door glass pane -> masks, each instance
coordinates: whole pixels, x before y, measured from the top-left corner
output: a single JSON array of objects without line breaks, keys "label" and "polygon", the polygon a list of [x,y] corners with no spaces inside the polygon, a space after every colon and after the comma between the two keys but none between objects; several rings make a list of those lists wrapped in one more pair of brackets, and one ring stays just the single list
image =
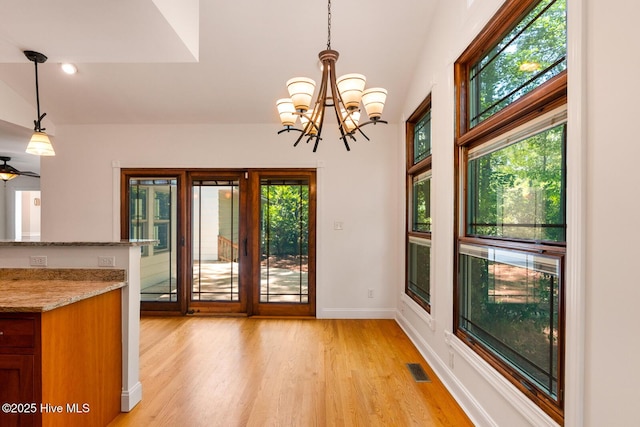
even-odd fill
[{"label": "door glass pane", "polygon": [[133,239],[154,239],[158,241],[152,246],[144,246],[142,250],[141,269],[141,301],[176,302],[177,298],[177,203],[177,178],[132,178],[129,182],[130,207],[129,212],[130,223],[129,236]]},{"label": "door glass pane", "polygon": [[260,299],[260,303],[275,303],[282,302],[307,304],[309,300],[308,273],[309,259],[309,181],[305,179],[285,180],[263,179],[261,183],[261,230]]},{"label": "door glass pane", "polygon": [[191,301],[218,301],[235,302],[239,301],[239,259],[238,255],[239,247],[239,187],[238,181],[223,180],[205,180],[194,182],[192,190],[192,233],[193,275]]}]

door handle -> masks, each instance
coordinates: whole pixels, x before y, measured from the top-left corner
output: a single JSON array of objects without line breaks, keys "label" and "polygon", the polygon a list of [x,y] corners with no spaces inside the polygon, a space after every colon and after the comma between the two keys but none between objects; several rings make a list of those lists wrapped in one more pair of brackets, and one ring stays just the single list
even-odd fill
[{"label": "door handle", "polygon": [[245,257],[248,256],[248,240],[246,237],[244,240],[244,253]]}]

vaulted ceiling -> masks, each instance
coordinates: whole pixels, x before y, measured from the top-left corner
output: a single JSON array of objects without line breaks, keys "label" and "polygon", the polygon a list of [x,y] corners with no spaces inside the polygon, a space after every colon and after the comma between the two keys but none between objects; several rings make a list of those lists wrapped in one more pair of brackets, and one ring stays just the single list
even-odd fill
[{"label": "vaulted ceiling", "polygon": [[[39,67],[41,110],[48,113],[42,126],[71,124],[248,123],[279,123],[274,100],[287,96],[285,80],[298,75],[321,79],[317,55],[327,44],[327,0],[56,0],[9,0],[2,2],[0,17],[0,80],[19,96],[35,107],[34,66],[24,57],[23,50],[35,50],[48,56],[48,61]],[[341,53],[336,67],[338,75],[355,72],[367,75],[367,86],[387,87],[389,95],[384,117],[393,122],[398,121],[400,108],[408,87],[436,0],[332,0],[331,47]],[[15,157],[14,166],[37,170],[37,159],[23,154],[30,130],[0,121],[0,154]],[[71,76],[62,73],[59,66],[63,62],[75,63],[79,72]]]}]

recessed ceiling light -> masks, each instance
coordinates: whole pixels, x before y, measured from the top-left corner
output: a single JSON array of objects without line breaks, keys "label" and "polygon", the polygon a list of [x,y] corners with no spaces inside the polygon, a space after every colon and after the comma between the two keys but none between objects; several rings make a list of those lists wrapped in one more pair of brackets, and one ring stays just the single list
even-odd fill
[{"label": "recessed ceiling light", "polygon": [[73,74],[77,73],[77,68],[74,64],[68,63],[62,63],[61,66],[62,70],[67,74],[73,75]]}]

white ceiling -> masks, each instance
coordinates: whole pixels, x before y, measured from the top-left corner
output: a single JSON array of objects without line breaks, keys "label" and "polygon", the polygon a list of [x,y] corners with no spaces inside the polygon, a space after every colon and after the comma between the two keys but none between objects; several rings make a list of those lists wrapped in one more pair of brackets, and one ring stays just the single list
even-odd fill
[{"label": "white ceiling", "polygon": [[[279,123],[274,101],[287,95],[285,81],[291,77],[301,75],[320,80],[317,53],[327,47],[327,0],[56,0],[3,0],[0,16],[0,79],[25,100],[35,106],[34,66],[24,57],[23,50],[35,50],[48,56],[48,61],[38,66],[42,112],[47,113],[42,126],[73,124],[247,123]],[[332,0],[331,47],[341,53],[336,67],[338,74],[357,72],[367,75],[367,87],[380,86],[388,89],[389,95],[383,118],[396,122],[408,87],[436,0]],[[17,159],[10,164],[19,169],[18,162],[30,170],[38,170],[38,158],[22,154],[26,143],[23,130],[17,128],[0,122],[0,155],[8,154]],[[78,74],[71,76],[63,74],[58,66],[62,61],[77,64]]]}]

